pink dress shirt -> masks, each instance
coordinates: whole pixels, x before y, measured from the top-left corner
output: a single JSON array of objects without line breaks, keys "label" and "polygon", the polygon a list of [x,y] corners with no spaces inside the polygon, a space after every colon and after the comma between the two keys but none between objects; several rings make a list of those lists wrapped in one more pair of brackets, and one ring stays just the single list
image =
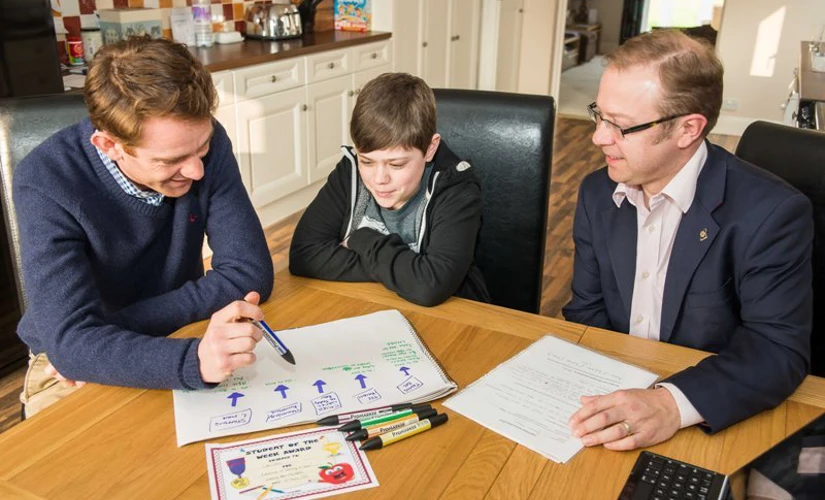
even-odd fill
[{"label": "pink dress shirt", "polygon": [[[702,142],[699,148],[685,165],[658,194],[652,196],[646,205],[641,187],[619,183],[613,194],[613,200],[619,208],[625,199],[637,209],[637,238],[636,267],[630,317],[630,335],[659,341],[664,288],[667,271],[677,231],[683,215],[690,207],[694,199],[698,178],[708,155],[706,143]],[[666,388],[674,398],[679,408],[682,428],[705,421],[681,390],[672,384],[663,383],[656,385]]]}]

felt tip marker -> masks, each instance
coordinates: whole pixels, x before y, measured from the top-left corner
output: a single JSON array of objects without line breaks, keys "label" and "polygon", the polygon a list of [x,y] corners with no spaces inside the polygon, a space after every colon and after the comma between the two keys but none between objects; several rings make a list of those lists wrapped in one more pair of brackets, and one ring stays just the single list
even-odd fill
[{"label": "felt tip marker", "polygon": [[386,433],[380,435],[369,439],[362,444],[359,449],[365,451],[379,449],[388,445],[415,435],[441,425],[447,422],[448,418],[447,414],[439,414],[434,416],[404,427],[400,429]]},{"label": "felt tip marker", "polygon": [[294,357],[290,351],[274,332],[263,320],[257,321],[253,320],[252,323],[257,327],[262,330],[263,336],[274,349],[289,363],[295,365],[295,361]]},{"label": "felt tip marker", "polygon": [[333,426],[343,424],[353,420],[368,419],[397,412],[411,407],[412,403],[404,403],[396,405],[357,412],[339,415],[334,415],[328,416],[316,421],[316,424],[326,426]]},{"label": "felt tip marker", "polygon": [[353,420],[338,428],[339,431],[344,432],[354,431],[367,426],[380,424],[401,418],[413,414],[414,412],[426,410],[431,408],[431,405],[427,404],[425,405],[418,405],[390,414],[364,420]]},{"label": "felt tip marker", "polygon": [[346,441],[364,440],[414,424],[422,420],[435,416],[437,412],[435,409],[428,409],[415,414],[382,424],[362,428],[345,437]]}]

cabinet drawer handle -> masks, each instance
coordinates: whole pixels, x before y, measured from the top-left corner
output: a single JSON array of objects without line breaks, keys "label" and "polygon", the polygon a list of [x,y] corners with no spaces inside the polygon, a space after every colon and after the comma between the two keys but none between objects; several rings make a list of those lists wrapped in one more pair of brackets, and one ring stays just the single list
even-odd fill
[{"label": "cabinet drawer handle", "polygon": [[371,55],[371,59],[377,59],[378,55],[377,53],[372,53]]},{"label": "cabinet drawer handle", "polygon": [[350,96],[351,97],[355,95],[355,91],[351,90],[348,91],[348,96]]},{"label": "cabinet drawer handle", "polygon": [[451,37],[451,41],[458,41],[460,39],[460,35],[456,35]]},{"label": "cabinet drawer handle", "polygon": [[421,44],[423,45],[421,46],[426,48],[428,46],[428,42],[425,41]]},{"label": "cabinet drawer handle", "polygon": [[271,82],[274,83],[277,81],[277,77],[276,75],[272,75],[271,78]]},{"label": "cabinet drawer handle", "polygon": [[302,107],[302,111],[307,111],[309,108],[310,107],[306,104],[303,104]]},{"label": "cabinet drawer handle", "polygon": [[330,62],[328,65],[329,70],[330,69],[334,69],[335,65],[335,63],[334,62]]},{"label": "cabinet drawer handle", "polygon": [[523,13],[524,11],[524,9],[523,8],[519,8],[518,11],[518,13]]}]

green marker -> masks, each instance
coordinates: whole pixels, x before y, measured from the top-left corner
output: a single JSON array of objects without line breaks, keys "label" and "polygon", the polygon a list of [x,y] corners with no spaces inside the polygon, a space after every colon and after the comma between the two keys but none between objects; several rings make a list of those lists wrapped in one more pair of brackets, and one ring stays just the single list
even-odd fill
[{"label": "green marker", "polygon": [[427,404],[423,405],[417,405],[407,409],[387,415],[386,415],[364,420],[354,420],[347,423],[340,427],[338,430],[344,432],[354,431],[362,428],[363,427],[380,424],[401,418],[424,410],[431,409],[431,405]]}]

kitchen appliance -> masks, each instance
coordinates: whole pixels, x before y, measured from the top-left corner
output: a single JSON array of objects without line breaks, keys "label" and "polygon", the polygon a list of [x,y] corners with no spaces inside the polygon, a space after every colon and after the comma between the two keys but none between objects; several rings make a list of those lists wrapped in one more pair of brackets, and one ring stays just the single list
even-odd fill
[{"label": "kitchen appliance", "polygon": [[270,40],[280,40],[301,37],[303,33],[301,19],[297,6],[290,4],[261,4],[255,3],[247,7],[245,19],[246,23],[246,37]]}]

